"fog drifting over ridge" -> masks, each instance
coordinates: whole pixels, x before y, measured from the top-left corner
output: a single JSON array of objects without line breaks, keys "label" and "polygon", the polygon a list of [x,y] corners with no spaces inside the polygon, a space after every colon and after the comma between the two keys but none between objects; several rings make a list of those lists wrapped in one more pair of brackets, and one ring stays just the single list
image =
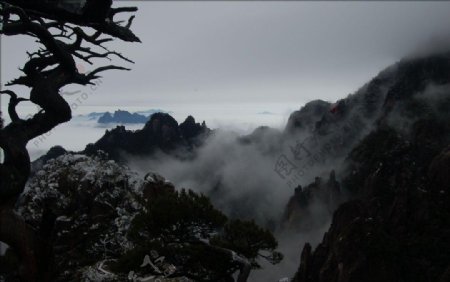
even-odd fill
[{"label": "fog drifting over ridge", "polygon": [[[385,66],[409,54],[440,44],[447,46],[450,31],[450,2],[292,2],[182,2],[126,1],[114,5],[136,5],[139,9],[133,27],[144,43],[132,44],[116,41],[109,44],[112,49],[117,49],[136,62],[130,72],[109,72],[104,75],[102,86],[83,106],[120,106],[124,108],[144,105],[153,109],[155,105],[233,103],[260,101],[265,103],[290,102],[296,109],[306,102],[317,98],[333,101],[355,90]],[[17,76],[19,72],[15,66],[21,66],[26,58],[25,50],[33,49],[35,45],[31,39],[23,37],[2,37],[2,79],[3,83]],[[83,68],[88,71],[91,67],[80,62]],[[110,63],[97,60],[95,64]],[[114,58],[112,63],[123,63]]]},{"label": "fog drifting over ridge", "polygon": [[[207,140],[204,146],[196,150],[196,157],[192,160],[182,161],[174,157],[161,153],[144,158],[133,156],[128,156],[128,165],[132,170],[144,175],[150,171],[154,171],[164,176],[179,189],[184,188],[205,194],[211,199],[214,206],[229,216],[253,220],[273,231],[279,243],[279,250],[285,255],[281,264],[273,265],[261,260],[262,270],[252,270],[248,281],[252,282],[267,281],[276,281],[285,277],[292,277],[299,264],[301,250],[305,242],[310,242],[314,246],[319,243],[330,224],[331,214],[324,211],[324,207],[313,205],[312,210],[312,216],[320,217],[319,221],[324,223],[319,224],[310,231],[304,232],[281,228],[281,224],[288,200],[294,194],[294,188],[287,185],[286,180],[279,177],[273,169],[280,152],[270,154],[261,153],[272,145],[277,146],[277,137],[271,136],[270,132],[263,134],[261,144],[244,144],[239,141],[242,136],[235,132],[220,130]],[[310,180],[324,171],[328,171],[329,165],[313,168],[298,182],[303,185],[308,184]],[[285,142],[293,143],[294,139]]]}]

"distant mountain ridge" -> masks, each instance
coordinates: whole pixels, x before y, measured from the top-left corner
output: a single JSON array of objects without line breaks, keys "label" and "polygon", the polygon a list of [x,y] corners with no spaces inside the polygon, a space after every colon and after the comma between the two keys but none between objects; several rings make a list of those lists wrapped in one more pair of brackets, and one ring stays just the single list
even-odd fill
[{"label": "distant mountain ridge", "polygon": [[107,112],[100,117],[97,122],[101,124],[115,123],[124,124],[129,124],[146,123],[149,119],[149,117],[135,113],[131,113],[127,111],[118,110],[111,114]]},{"label": "distant mountain ridge", "polygon": [[117,161],[123,161],[123,154],[139,156],[147,156],[159,150],[165,152],[173,152],[178,149],[181,152],[189,152],[194,148],[200,146],[204,140],[211,132],[204,122],[201,124],[196,122],[192,116],[187,117],[183,123],[179,124],[173,117],[166,113],[154,113],[141,130],[132,131],[126,130],[124,126],[117,126],[116,128],[106,131],[105,135],[96,142],[92,144],[88,144],[84,152],[89,155],[93,155],[100,150],[105,152],[113,159]]},{"label": "distant mountain ridge", "polygon": [[106,112],[95,112],[89,113],[85,115],[81,115],[77,116],[86,118],[91,121],[96,121],[100,124],[145,124],[150,118],[150,116],[156,113],[166,113],[166,111],[159,109],[152,109],[133,112],[118,109],[112,113],[108,111]]}]

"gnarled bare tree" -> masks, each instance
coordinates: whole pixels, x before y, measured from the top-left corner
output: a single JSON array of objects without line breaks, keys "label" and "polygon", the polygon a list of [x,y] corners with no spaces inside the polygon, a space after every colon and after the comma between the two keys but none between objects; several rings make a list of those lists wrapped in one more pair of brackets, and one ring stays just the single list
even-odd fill
[{"label": "gnarled bare tree", "polygon": [[[122,66],[108,65],[99,67],[88,73],[80,73],[76,66],[76,59],[91,64],[93,59],[115,56],[127,61],[132,62],[118,52],[108,50],[104,44],[116,38],[130,42],[138,42],[139,40],[130,29],[134,16],[130,17],[127,22],[114,21],[116,15],[123,12],[134,12],[138,9],[133,7],[111,8],[112,0],[6,0],[0,2],[0,11],[3,21],[0,33],[7,36],[27,35],[35,38],[40,45],[38,50],[28,54],[29,58],[21,70],[23,75],[8,83],[7,86],[18,85],[27,86],[31,91],[22,97],[10,90],[0,91],[10,97],[8,111],[11,122],[0,130],[0,145],[4,153],[4,161],[0,165],[0,241],[7,243],[18,255],[21,261],[20,277],[24,281],[48,281],[51,264],[51,244],[45,236],[45,230],[34,230],[14,210],[15,203],[24,189],[30,173],[30,156],[25,146],[30,140],[48,132],[59,124],[69,121],[72,115],[70,106],[60,94],[60,88],[71,84],[88,85],[98,78],[100,73],[107,70],[128,70]],[[26,99],[39,106],[41,110],[28,119],[21,119],[16,111],[16,106]],[[90,28],[92,34],[88,34],[86,27]],[[49,224],[42,224],[48,229]]]}]

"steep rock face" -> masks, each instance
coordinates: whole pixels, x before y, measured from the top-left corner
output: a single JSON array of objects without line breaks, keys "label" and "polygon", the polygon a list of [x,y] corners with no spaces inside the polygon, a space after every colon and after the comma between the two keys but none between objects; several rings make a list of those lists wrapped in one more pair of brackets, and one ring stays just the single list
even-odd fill
[{"label": "steep rock face", "polygon": [[209,134],[210,130],[204,125],[202,126],[196,123],[192,117],[188,118],[185,122],[179,125],[175,119],[168,114],[162,113],[157,113],[152,115],[150,120],[147,122],[142,130],[132,131],[126,130],[124,126],[119,126],[114,129],[106,131],[105,135],[93,144],[89,144],[85,150],[85,154],[94,154],[99,150],[106,152],[112,159],[120,161],[123,160],[123,156],[127,154],[132,155],[137,155],[141,157],[148,155],[160,150],[166,153],[172,152],[178,149],[180,152],[184,150],[189,151],[193,147],[201,144],[201,140]]},{"label": "steep rock face", "polygon": [[[296,276],[296,281],[439,281],[450,261],[450,221],[448,172],[449,152],[448,148],[431,160],[423,158],[422,154],[417,154],[417,145],[398,136],[389,137],[394,131],[380,130],[370,135],[354,152],[362,159],[344,182],[354,190],[357,199],[341,205],[334,214],[333,222],[322,243],[312,253],[309,246],[305,246],[303,257],[306,257]],[[377,150],[373,150],[366,145],[382,138],[387,142],[379,142]]]},{"label": "steep rock face", "polygon": [[[332,113],[346,116],[355,105],[372,130],[352,147],[345,164],[340,170],[341,187],[350,195],[350,200],[340,206],[334,213],[332,223],[321,244],[314,250],[306,243],[301,256],[301,263],[293,281],[304,282],[334,281],[338,282],[361,281],[449,281],[450,265],[450,222],[449,173],[450,115],[448,109],[450,102],[450,55],[446,53],[429,57],[404,60],[383,72],[355,94],[337,104],[337,109],[332,108]],[[321,124],[316,122],[316,130],[320,131]],[[340,103],[345,103],[345,108],[341,108]],[[325,112],[323,119],[330,115]],[[358,100],[363,103],[354,104]]]},{"label": "steep rock face", "polygon": [[325,181],[319,177],[316,177],[315,182],[305,187],[298,186],[295,190],[294,195],[290,198],[284,213],[282,224],[284,228],[295,229],[301,231],[310,231],[321,227],[340,203],[342,198],[340,184],[336,179],[335,172],[331,171],[329,180]]}]

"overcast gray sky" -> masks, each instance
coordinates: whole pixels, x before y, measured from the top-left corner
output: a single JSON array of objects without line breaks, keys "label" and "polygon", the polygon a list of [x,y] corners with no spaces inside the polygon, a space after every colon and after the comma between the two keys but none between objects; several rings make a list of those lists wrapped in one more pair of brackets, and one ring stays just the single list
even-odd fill
[{"label": "overcast gray sky", "polygon": [[[191,107],[193,115],[199,106],[214,104],[264,104],[264,110],[271,111],[270,104],[278,104],[277,109],[289,107],[297,110],[304,102],[314,99],[336,100],[354,91],[386,66],[415,51],[450,37],[450,2],[276,2],[219,2],[215,1],[207,2],[162,2],[118,2],[114,5],[137,5],[139,9],[134,25],[134,31],[142,38],[143,44],[132,44],[116,41],[111,46],[121,51],[136,62],[131,72],[105,72],[102,85],[82,106],[168,108]],[[33,46],[33,42],[20,38],[3,38],[2,68],[4,81],[18,74],[17,69],[25,60],[24,50]]]}]

